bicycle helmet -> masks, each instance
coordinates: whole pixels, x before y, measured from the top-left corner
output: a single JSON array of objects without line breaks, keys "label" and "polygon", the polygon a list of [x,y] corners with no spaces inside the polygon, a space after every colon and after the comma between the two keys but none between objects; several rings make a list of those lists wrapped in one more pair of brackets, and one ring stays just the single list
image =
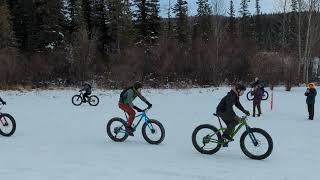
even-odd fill
[{"label": "bicycle helmet", "polygon": [[133,86],[135,90],[138,90],[139,88],[143,88],[143,84],[141,83],[142,82],[136,81]]},{"label": "bicycle helmet", "polygon": [[239,93],[241,91],[246,91],[246,87],[242,84],[237,84],[235,87],[236,91]]}]

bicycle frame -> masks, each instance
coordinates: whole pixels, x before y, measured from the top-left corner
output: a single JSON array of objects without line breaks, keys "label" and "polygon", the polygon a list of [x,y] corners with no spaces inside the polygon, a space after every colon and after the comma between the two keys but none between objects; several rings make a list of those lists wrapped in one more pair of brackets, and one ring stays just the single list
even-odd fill
[{"label": "bicycle frame", "polygon": [[[8,123],[5,117],[2,116],[1,110],[2,110],[2,106],[0,107],[0,121],[3,126],[7,125]],[[3,117],[3,118],[2,117]]]},{"label": "bicycle frame", "polygon": [[[144,111],[139,114],[135,116],[135,119],[140,117],[140,118],[137,124],[134,125],[133,129],[136,130],[136,129],[139,125],[142,120],[144,120],[145,124],[146,123],[150,120],[146,113],[147,113],[148,110],[146,110]],[[154,129],[153,128],[152,124],[149,123],[147,124],[150,129]],[[128,117],[126,113],[125,114],[127,120],[128,122]]]},{"label": "bicycle frame", "polygon": [[[230,135],[233,139],[237,133],[238,133],[240,129],[245,126],[246,128],[246,132],[247,130],[250,137],[254,144],[257,144],[258,143],[253,133],[249,133],[251,132],[250,129],[251,129],[249,125],[247,123],[247,116],[241,118],[241,121],[237,127]],[[209,136],[210,138],[210,142],[221,144],[225,144],[227,142],[220,142],[220,141],[215,139],[211,139],[215,134],[215,133]],[[218,117],[218,118],[220,125],[220,129],[218,129],[219,133],[220,131],[222,135],[223,133],[227,128],[223,128],[222,126],[220,117]]]}]

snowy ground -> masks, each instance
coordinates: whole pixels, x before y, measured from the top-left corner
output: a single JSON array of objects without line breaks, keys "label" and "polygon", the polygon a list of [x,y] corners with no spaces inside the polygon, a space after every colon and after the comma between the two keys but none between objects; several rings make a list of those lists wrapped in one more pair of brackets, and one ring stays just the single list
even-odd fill
[{"label": "snowy ground", "polygon": [[[10,138],[0,137],[1,146],[0,151],[0,179],[21,180],[89,180],[123,179],[182,180],[196,179],[209,180],[241,179],[252,180],[299,180],[303,179],[310,180],[319,179],[320,155],[320,122],[319,109],[316,104],[316,115],[314,121],[306,121],[307,114],[304,94],[304,88],[296,88],[291,92],[286,92],[281,88],[276,89],[274,93],[274,111],[270,111],[269,101],[263,101],[263,116],[259,118],[250,118],[249,122],[251,126],[263,128],[272,136],[274,143],[274,151],[268,159],[261,161],[251,160],[244,155],[239,146],[239,137],[227,148],[222,149],[214,155],[202,155],[193,148],[191,141],[191,135],[194,128],[199,124],[210,123],[218,125],[217,121],[212,115],[219,101],[227,92],[228,88],[210,89],[174,90],[146,90],[145,95],[153,104],[153,108],[149,113],[150,117],[160,120],[166,128],[166,136],[164,142],[159,145],[150,145],[146,143],[141,134],[140,127],[136,134],[123,143],[115,143],[108,138],[105,129],[106,121],[115,116],[124,116],[117,106],[119,91],[102,91],[96,92],[100,98],[100,104],[96,108],[85,105],[78,107],[71,105],[71,98],[77,91],[73,90],[38,91],[28,92],[0,92],[2,98],[6,100],[8,104],[2,111],[12,114],[15,118],[17,123],[17,132]],[[252,104],[243,97],[241,100],[246,108],[252,111]]]}]

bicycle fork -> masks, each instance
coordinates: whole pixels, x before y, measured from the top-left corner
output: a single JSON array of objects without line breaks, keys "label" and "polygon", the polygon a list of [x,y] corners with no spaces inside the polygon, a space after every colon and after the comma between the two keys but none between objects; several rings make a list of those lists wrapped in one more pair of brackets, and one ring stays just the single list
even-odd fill
[{"label": "bicycle fork", "polygon": [[8,122],[6,120],[4,116],[0,115],[0,119],[1,123],[3,126],[7,126],[8,124]]},{"label": "bicycle fork", "polygon": [[246,128],[247,131],[249,136],[252,141],[252,143],[255,145],[253,146],[258,146],[259,143],[258,142],[256,138],[252,132],[250,127],[247,125]]}]

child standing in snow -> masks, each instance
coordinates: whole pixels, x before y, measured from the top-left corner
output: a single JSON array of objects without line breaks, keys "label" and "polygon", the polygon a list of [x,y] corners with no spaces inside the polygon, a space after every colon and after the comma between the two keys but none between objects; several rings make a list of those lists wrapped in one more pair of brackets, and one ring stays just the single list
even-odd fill
[{"label": "child standing in snow", "polygon": [[261,114],[261,102],[263,95],[263,91],[260,86],[261,85],[256,85],[258,86],[255,86],[253,91],[250,93],[254,96],[253,101],[253,117],[255,117],[255,113],[257,107],[258,110],[258,112],[257,116],[259,117]]},{"label": "child standing in snow", "polygon": [[309,120],[313,120],[314,116],[314,110],[315,98],[317,94],[317,92],[315,88],[315,83],[310,83],[309,82],[308,87],[305,93],[305,96],[307,96],[306,102],[308,107],[309,116]]}]

